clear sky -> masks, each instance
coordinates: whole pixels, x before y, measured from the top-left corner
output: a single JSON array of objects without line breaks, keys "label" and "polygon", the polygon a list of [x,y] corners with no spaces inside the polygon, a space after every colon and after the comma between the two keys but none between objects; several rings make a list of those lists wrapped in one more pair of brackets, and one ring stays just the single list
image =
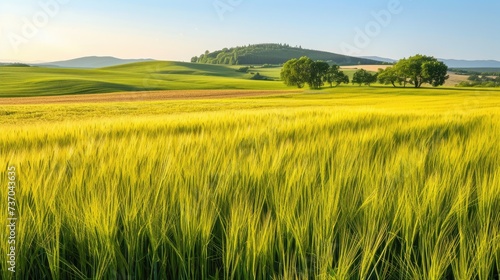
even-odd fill
[{"label": "clear sky", "polygon": [[335,1],[303,0],[131,0],[127,1],[107,0],[0,0],[0,60],[29,62],[52,61],[94,55],[127,58],[150,58],[168,60],[189,61],[191,57],[202,53],[228,47],[260,43],[285,43],[306,48],[360,56],[378,56],[398,59],[419,53],[442,58],[471,59],[491,59],[500,60],[500,0],[461,1],[402,0],[347,0]]}]

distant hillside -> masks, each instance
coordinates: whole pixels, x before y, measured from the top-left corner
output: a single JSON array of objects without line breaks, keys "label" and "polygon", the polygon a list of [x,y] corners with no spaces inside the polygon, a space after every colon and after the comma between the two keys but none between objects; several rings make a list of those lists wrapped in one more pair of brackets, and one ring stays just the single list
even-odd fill
[{"label": "distant hillside", "polygon": [[314,60],[320,60],[341,65],[359,65],[357,64],[370,65],[381,64],[381,62],[369,59],[353,57],[327,52],[305,49],[298,47],[291,47],[286,44],[259,44],[241,47],[227,48],[213,52],[209,52],[192,58],[191,62],[211,64],[244,65],[282,64],[291,59],[306,56]]},{"label": "distant hillside", "polygon": [[[453,68],[500,68],[500,61],[490,60],[470,60],[450,59],[446,59],[438,58],[438,60],[444,62],[448,67]],[[364,56],[360,58],[362,58],[375,60],[392,63],[397,62],[397,60],[375,56]]]},{"label": "distant hillside", "polygon": [[448,67],[453,68],[500,68],[500,61],[490,60],[466,60],[446,59],[437,59],[445,63]]},{"label": "distant hillside", "polygon": [[362,56],[361,58],[373,60],[389,63],[393,63],[398,61],[390,58],[387,58],[375,56]]},{"label": "distant hillside", "polygon": [[20,63],[0,63],[0,67],[29,67],[31,66],[26,64]]},{"label": "distant hillside", "polygon": [[107,67],[125,64],[131,63],[152,61],[154,60],[150,59],[121,59],[113,57],[105,56],[107,57],[89,56],[91,57],[85,57],[68,60],[52,62],[40,64],[36,64],[36,66],[50,67],[73,68],[85,68],[89,69]]}]

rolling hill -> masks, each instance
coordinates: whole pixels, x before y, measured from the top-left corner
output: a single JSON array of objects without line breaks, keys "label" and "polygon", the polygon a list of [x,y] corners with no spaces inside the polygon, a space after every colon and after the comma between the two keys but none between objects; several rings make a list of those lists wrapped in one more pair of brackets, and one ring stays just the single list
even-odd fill
[{"label": "rolling hill", "polygon": [[84,68],[89,69],[106,67],[119,65],[140,62],[155,61],[152,59],[122,59],[114,57],[106,56],[91,56],[87,57],[83,57],[69,60],[51,62],[39,64],[34,64],[35,66],[46,67],[74,68]]},{"label": "rolling hill", "polygon": [[193,57],[191,61],[199,63],[214,64],[243,65],[282,64],[291,59],[306,56],[314,60],[320,60],[340,65],[360,65],[358,64],[371,65],[382,64],[382,62],[370,59],[347,56],[328,52],[314,50],[304,49],[300,47],[292,47],[286,44],[258,44],[227,49],[227,48],[212,52],[207,52],[199,56]]},{"label": "rolling hill", "polygon": [[251,69],[271,79],[267,81],[252,80],[252,72],[244,73],[236,71],[239,66],[211,65],[178,62],[156,61],[150,62],[140,62],[96,69],[78,69],[31,67],[0,67],[0,97],[42,96],[76,94],[103,93],[130,91],[172,90],[197,89],[259,89],[263,90],[286,89],[285,85],[279,81],[274,81],[279,75],[279,68]]},{"label": "rolling hill", "polygon": [[361,56],[361,58],[373,60],[384,62],[392,64],[393,63],[398,61],[390,58],[386,58],[377,56]]},{"label": "rolling hill", "polygon": [[500,61],[492,60],[467,60],[447,59],[437,59],[443,62],[451,68],[500,68]]}]

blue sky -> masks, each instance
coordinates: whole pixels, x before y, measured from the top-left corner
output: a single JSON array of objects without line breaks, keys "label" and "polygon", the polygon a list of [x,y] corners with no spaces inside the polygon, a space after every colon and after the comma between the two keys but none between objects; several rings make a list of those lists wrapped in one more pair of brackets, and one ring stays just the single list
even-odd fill
[{"label": "blue sky", "polygon": [[421,53],[441,58],[472,59],[491,59],[500,60],[500,21],[498,17],[500,1],[478,1],[384,0],[303,1],[293,0],[135,0],[129,1],[103,0],[0,0],[0,60],[33,62],[61,60],[90,55],[109,55],[124,58],[149,58],[184,61],[207,50],[258,43],[286,43],[307,48],[360,56],[377,56],[399,58]]}]

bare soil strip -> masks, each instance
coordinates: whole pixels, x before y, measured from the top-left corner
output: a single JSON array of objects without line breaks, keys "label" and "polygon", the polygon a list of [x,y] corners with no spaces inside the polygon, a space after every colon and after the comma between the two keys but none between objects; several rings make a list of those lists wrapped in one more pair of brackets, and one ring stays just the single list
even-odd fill
[{"label": "bare soil strip", "polygon": [[129,92],[123,92],[100,94],[86,94],[55,96],[27,97],[5,98],[0,98],[0,104],[7,105],[42,104],[78,103],[92,103],[115,102],[128,102],[149,101],[172,100],[208,99],[232,98],[251,97],[288,94],[302,92],[299,90],[167,90],[165,91],[151,91]]}]

